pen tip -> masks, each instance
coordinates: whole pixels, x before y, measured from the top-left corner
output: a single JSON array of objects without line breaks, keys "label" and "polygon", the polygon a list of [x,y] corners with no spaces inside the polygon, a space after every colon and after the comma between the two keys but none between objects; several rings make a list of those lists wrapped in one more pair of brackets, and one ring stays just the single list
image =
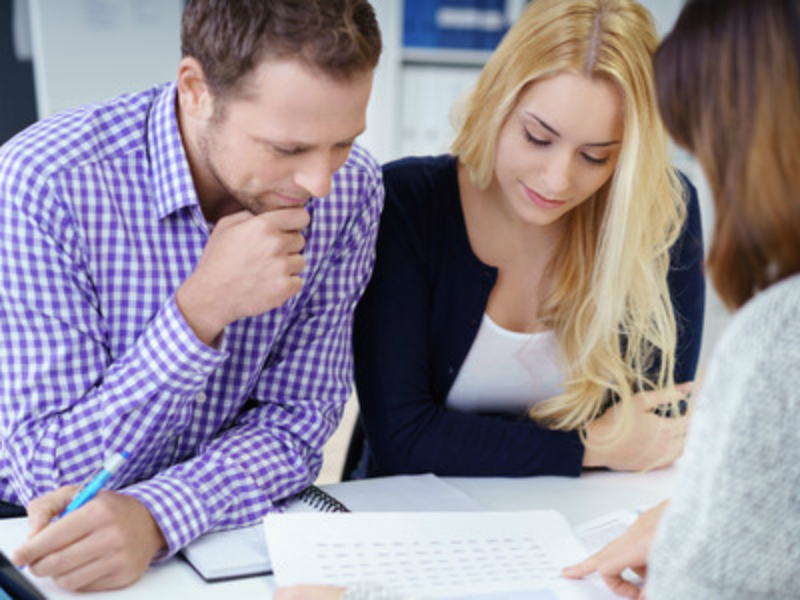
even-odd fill
[{"label": "pen tip", "polygon": [[129,454],[127,451],[123,451],[122,450],[121,455],[124,459],[128,459],[129,458]]}]

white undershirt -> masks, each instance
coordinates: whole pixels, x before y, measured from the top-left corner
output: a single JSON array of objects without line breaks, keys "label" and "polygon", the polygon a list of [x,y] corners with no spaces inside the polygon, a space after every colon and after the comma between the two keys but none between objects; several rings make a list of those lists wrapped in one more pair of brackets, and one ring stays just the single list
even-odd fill
[{"label": "white undershirt", "polygon": [[448,395],[447,402],[448,407],[468,412],[499,412],[521,414],[534,404],[563,392],[563,372],[559,363],[559,352],[556,337],[552,330],[531,334],[514,332],[503,328],[492,321],[488,314],[484,314],[477,336]]}]

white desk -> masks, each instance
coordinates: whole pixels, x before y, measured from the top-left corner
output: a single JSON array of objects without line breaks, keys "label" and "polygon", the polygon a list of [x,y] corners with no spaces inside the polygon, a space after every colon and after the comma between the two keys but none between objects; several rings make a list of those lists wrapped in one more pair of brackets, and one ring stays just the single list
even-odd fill
[{"label": "white desk", "polygon": [[[545,477],[516,479],[496,478],[443,478],[449,483],[460,489],[490,510],[559,509],[573,525],[622,508],[637,509],[651,505],[669,496],[674,469],[640,474],[599,472],[585,474],[580,479]],[[239,600],[256,599],[269,600],[275,588],[272,576],[258,577],[207,584],[181,558],[173,558],[162,565],[151,567],[141,580],[129,588],[116,591],[92,594],[89,598],[101,600],[106,598],[119,600],[165,598],[220,599],[235,598]],[[0,520],[0,547],[8,556],[26,537],[27,519]],[[88,596],[66,592],[58,588],[50,580],[37,580],[37,585],[47,597],[54,600]],[[325,486],[335,492],[335,486]]]},{"label": "white desk", "polygon": [[444,480],[462,490],[488,509],[505,510],[558,509],[573,526],[620,509],[641,509],[650,507],[669,496],[675,472],[673,468],[643,473],[624,473],[601,471],[586,473],[579,478],[553,477],[509,478],[444,478]]}]

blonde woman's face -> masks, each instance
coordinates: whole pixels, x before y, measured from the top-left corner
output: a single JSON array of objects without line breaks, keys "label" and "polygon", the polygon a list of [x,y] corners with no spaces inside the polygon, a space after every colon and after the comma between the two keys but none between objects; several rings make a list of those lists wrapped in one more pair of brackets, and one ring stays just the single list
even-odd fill
[{"label": "blonde woman's face", "polygon": [[616,165],[622,140],[624,126],[622,99],[616,87],[607,81],[569,73],[563,73],[534,83],[523,93],[499,133],[495,167],[495,182],[508,206],[517,217],[529,224],[543,226],[556,222],[565,214],[588,199],[609,179]]}]

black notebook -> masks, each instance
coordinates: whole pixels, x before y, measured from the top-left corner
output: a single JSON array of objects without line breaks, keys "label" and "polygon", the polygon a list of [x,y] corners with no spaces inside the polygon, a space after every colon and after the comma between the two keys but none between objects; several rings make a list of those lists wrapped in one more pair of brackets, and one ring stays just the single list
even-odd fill
[{"label": "black notebook", "polygon": [[[294,499],[319,512],[350,512],[350,510],[341,502],[327,492],[313,485],[306,488],[294,497]],[[291,504],[286,510],[291,510]]]},{"label": "black notebook", "polygon": [[[262,523],[248,527],[206,534],[185,547],[181,552],[190,565],[208,582],[270,574],[272,569]],[[289,500],[285,512],[351,512],[343,503],[325,491],[313,485],[306,488]]]}]

